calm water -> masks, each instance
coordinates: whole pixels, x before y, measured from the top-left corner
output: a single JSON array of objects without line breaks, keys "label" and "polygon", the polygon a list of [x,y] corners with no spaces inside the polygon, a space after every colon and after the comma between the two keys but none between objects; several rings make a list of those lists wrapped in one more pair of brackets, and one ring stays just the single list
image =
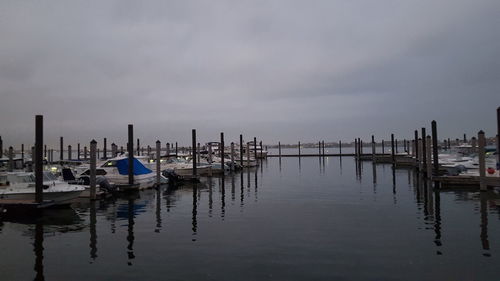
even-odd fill
[{"label": "calm water", "polygon": [[358,168],[351,157],[331,158],[322,159],[314,158],[298,158],[269,159],[259,168],[222,178],[203,179],[202,184],[171,189],[165,187],[90,205],[86,202],[75,204],[72,209],[51,210],[39,218],[7,218],[0,222],[0,280],[30,280],[36,278],[51,280],[377,280],[500,280],[500,211],[493,203],[497,193],[450,192],[432,193],[413,172],[402,170],[392,171],[391,166],[379,165],[374,168],[368,161]]}]

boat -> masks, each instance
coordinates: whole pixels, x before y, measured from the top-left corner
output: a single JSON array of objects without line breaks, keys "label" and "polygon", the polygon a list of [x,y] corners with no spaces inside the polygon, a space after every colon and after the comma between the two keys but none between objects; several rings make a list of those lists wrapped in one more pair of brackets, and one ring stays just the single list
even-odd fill
[{"label": "boat", "polygon": [[[134,186],[128,186],[129,179],[128,176],[128,157],[126,154],[113,158],[109,159],[102,164],[96,167],[96,176],[105,176],[111,184],[115,185],[122,190],[127,189],[144,189],[153,187],[156,182],[156,174],[152,170],[148,168],[140,161],[134,157],[133,160]],[[77,176],[86,176],[90,175],[90,169],[87,169]]]},{"label": "boat", "polygon": [[[23,200],[35,200],[35,188],[36,186],[34,174],[29,172],[9,172],[0,174],[0,199]],[[65,205],[70,204],[72,200],[78,198],[85,188],[81,186],[66,183],[57,179],[52,173],[45,171],[43,174],[43,199],[53,201],[55,205]]]}]

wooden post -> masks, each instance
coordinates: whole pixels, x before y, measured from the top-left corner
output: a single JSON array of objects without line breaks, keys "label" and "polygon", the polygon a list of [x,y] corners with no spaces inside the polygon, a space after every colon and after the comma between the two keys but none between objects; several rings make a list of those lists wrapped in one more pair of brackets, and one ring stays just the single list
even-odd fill
[{"label": "wooden post", "polygon": [[422,149],[423,143],[421,138],[419,138],[418,141],[418,159],[421,161],[418,161],[418,170],[421,171],[423,167],[423,161],[420,160],[424,157],[422,155],[423,153],[423,147]]},{"label": "wooden post", "polygon": [[136,143],[136,150],[138,151],[136,151],[138,156],[140,156],[140,142],[139,138],[137,138]]},{"label": "wooden post", "polygon": [[427,178],[431,178],[432,176],[432,171],[431,152],[431,137],[428,135],[426,138],[426,149],[425,149],[427,156],[426,154],[426,158],[427,160],[425,170],[426,168],[426,176]]},{"label": "wooden post", "polygon": [[231,161],[230,170],[233,171],[234,169],[234,155],[235,151],[234,146],[234,142],[231,142]]},{"label": "wooden post", "polygon": [[129,185],[133,185],[134,183],[134,175],[133,170],[134,172],[134,166],[133,161],[134,163],[134,158],[133,139],[134,139],[133,134],[133,124],[128,124],[128,141],[127,145],[128,155],[128,181]]},{"label": "wooden post", "polygon": [[9,163],[8,165],[9,169],[8,167],[9,172],[13,172],[14,168],[14,160],[13,162],[14,154],[13,148],[14,147],[10,146],[8,152],[8,163]]},{"label": "wooden post", "polygon": [[60,159],[58,160],[62,161],[63,159],[63,138],[61,135],[60,140]]},{"label": "wooden post", "polygon": [[372,162],[375,162],[375,157],[376,151],[375,144],[374,135],[372,135],[371,138],[372,154]]},{"label": "wooden post", "polygon": [[258,156],[257,158],[257,144],[256,137],[254,137],[254,157],[257,161]]},{"label": "wooden post", "polygon": [[96,166],[97,160],[96,153],[97,147],[97,143],[94,138],[90,143],[90,194],[90,200],[95,200],[96,198]]},{"label": "wooden post", "polygon": [[43,141],[43,115],[36,115],[35,134],[35,144],[36,148],[33,162],[35,166],[35,199],[36,203],[43,203],[43,159],[42,155]]},{"label": "wooden post", "polygon": [[300,158],[301,156],[301,145],[299,140],[298,145],[298,154]]},{"label": "wooden post", "polygon": [[382,152],[382,154],[385,154],[385,144],[383,139],[381,142]]},{"label": "wooden post", "polygon": [[359,137],[359,146],[360,158],[363,154],[363,142]]},{"label": "wooden post", "polygon": [[467,138],[465,133],[464,132],[463,141],[465,145],[467,142]]},{"label": "wooden post", "polygon": [[88,154],[87,150],[87,146],[84,146],[84,160],[87,160],[87,152]]},{"label": "wooden post", "polygon": [[322,154],[324,158],[325,155],[325,143],[323,139],[322,144]]},{"label": "wooden post", "polygon": [[24,167],[24,157],[25,159],[24,154],[24,144],[21,144],[21,159],[23,169]]},{"label": "wooden post", "polygon": [[404,138],[403,143],[403,150],[404,148],[403,152],[407,152],[406,138],[405,140]]},{"label": "wooden post", "polygon": [[448,149],[451,149],[451,141],[449,137],[448,140]]},{"label": "wooden post", "polygon": [[209,164],[212,164],[213,161],[211,160],[213,159],[212,156],[213,158],[212,151],[212,145],[209,145],[208,148],[208,160]]},{"label": "wooden post", "polygon": [[339,139],[338,145],[339,143],[339,154],[341,158],[342,156],[342,143]]},{"label": "wooden post", "polygon": [[417,161],[420,161],[419,156],[419,147],[418,138],[419,140],[418,135],[418,130],[415,130],[414,132],[415,150],[415,154]]},{"label": "wooden post", "polygon": [[411,155],[412,157],[416,157],[415,151],[416,153],[416,147],[415,140],[412,140],[412,146]]},{"label": "wooden post", "polygon": [[117,145],[114,143],[112,143],[111,146],[112,152],[112,156],[113,158],[117,157]]},{"label": "wooden post", "polygon": [[496,170],[499,171],[500,169],[500,107],[497,107],[497,126],[496,145],[496,153],[497,157]]},{"label": "wooden post", "polygon": [[97,159],[101,159],[100,154],[100,150],[101,149],[97,148]]},{"label": "wooden post", "polygon": [[103,157],[106,161],[107,157],[107,138],[104,138],[103,141]]},{"label": "wooden post", "polygon": [[437,176],[439,172],[439,168],[438,149],[438,143],[437,128],[437,124],[435,120],[434,119],[431,123],[432,137],[432,147],[433,167],[433,175]]},{"label": "wooden post", "polygon": [[192,146],[193,150],[192,161],[193,167],[192,172],[193,178],[196,178],[197,176],[197,171],[196,146],[196,130],[194,129],[192,129]]},{"label": "wooden post", "polygon": [[391,153],[392,163],[395,164],[395,148],[394,150],[395,146],[394,139],[394,134],[391,134]]},{"label": "wooden post", "polygon": [[161,143],[158,139],[156,142],[156,182],[157,186],[160,186],[161,182],[161,175],[160,177],[161,170],[160,166],[161,160],[161,153],[160,155],[161,149]]},{"label": "wooden post", "polygon": [[48,157],[47,152],[47,145],[44,145],[44,157],[47,158]]},{"label": "wooden post", "polygon": [[281,159],[281,145],[279,141],[278,146],[279,152],[279,156]]},{"label": "wooden post", "polygon": [[321,156],[321,141],[319,141],[318,144],[318,156]]},{"label": "wooden post", "polygon": [[478,152],[479,164],[480,187],[481,192],[482,191],[486,191],[487,190],[485,180],[486,173],[485,158],[485,148],[486,142],[485,138],[485,134],[481,129],[478,134],[478,142],[479,148]]},{"label": "wooden post", "polygon": [[200,163],[201,161],[201,152],[200,154],[201,150],[201,146],[199,142],[197,144],[197,152],[198,150],[197,157],[197,162]]},{"label": "wooden post", "polygon": [[396,138],[395,143],[395,153],[398,154],[398,141]]},{"label": "wooden post", "polygon": [[354,157],[357,158],[358,156],[358,149],[357,138],[355,138],[354,143]]},{"label": "wooden post", "polygon": [[225,163],[224,154],[224,149],[225,145],[224,142],[224,134],[222,131],[220,134],[220,150],[221,166],[223,173],[224,171],[224,161]]},{"label": "wooden post", "polygon": [[68,160],[71,160],[72,158],[72,146],[70,145],[68,145]]},{"label": "wooden post", "polygon": [[120,146],[120,154],[124,155],[122,154],[124,154],[124,150],[123,146]]},{"label": "wooden post", "polygon": [[251,143],[247,142],[246,152],[247,156],[246,154],[247,158],[247,167],[250,167],[250,144]]},{"label": "wooden post", "polygon": [[3,141],[0,135],[0,158],[3,158]]},{"label": "wooden post", "polygon": [[421,132],[422,134],[422,147],[423,151],[422,156],[422,160],[425,173],[425,168],[427,165],[427,156],[426,147],[427,149],[426,140],[426,129],[424,128],[423,127]]},{"label": "wooden post", "polygon": [[175,154],[177,157],[178,153],[178,144],[176,141],[175,146]]},{"label": "wooden post", "polygon": [[[264,158],[263,151],[262,141],[259,142],[260,152],[261,158]],[[267,159],[267,154],[266,157]]]},{"label": "wooden post", "polygon": [[240,163],[243,168],[243,137],[241,133],[240,135],[240,140],[239,138],[240,144]]},{"label": "wooden post", "polygon": [[50,149],[50,155],[51,161],[49,162],[53,163],[54,161],[54,149]]},{"label": "wooden post", "polygon": [[81,152],[80,147],[80,143],[77,143],[77,160],[80,160],[81,159],[80,154],[80,150]]},{"label": "wooden post", "polygon": [[167,143],[166,146],[166,152],[167,158],[170,154],[170,143]]}]

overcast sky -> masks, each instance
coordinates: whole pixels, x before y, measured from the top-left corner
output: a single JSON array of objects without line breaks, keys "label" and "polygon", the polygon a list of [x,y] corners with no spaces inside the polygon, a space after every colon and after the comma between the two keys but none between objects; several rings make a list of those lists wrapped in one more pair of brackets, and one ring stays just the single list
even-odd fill
[{"label": "overcast sky", "polygon": [[136,136],[151,144],[157,139],[189,144],[192,128],[197,128],[200,141],[218,140],[220,131],[226,132],[226,141],[236,140],[240,133],[248,138],[255,136],[267,143],[327,140],[350,140],[354,137],[388,139],[391,132],[402,138],[411,136],[414,129],[429,126],[432,119],[437,119],[440,137],[458,137],[465,133],[471,136],[483,128],[488,136],[496,134],[496,109],[500,104],[500,0],[339,1],[243,0],[213,1],[34,1],[2,0],[0,4],[0,134],[6,144],[34,143],[34,115],[43,113],[45,121],[45,142],[56,145],[59,136],[65,136],[67,143],[86,142],[108,136],[109,142],[126,143],[127,124],[134,123]]}]

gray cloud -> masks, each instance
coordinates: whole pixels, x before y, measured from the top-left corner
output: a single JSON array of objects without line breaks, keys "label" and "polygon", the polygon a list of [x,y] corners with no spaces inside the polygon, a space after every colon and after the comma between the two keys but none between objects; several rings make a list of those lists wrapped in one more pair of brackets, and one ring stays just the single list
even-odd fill
[{"label": "gray cloud", "polygon": [[92,138],[106,137],[124,143],[127,123],[136,124],[136,134],[151,144],[154,140],[189,142],[191,128],[197,128],[202,141],[218,138],[220,130],[235,141],[240,133],[261,138],[267,143],[304,141],[349,139],[374,133],[381,138],[393,132],[402,137],[409,137],[413,129],[428,125],[431,119],[437,119],[442,137],[454,137],[465,132],[471,135],[481,128],[494,135],[495,110],[500,101],[500,30],[499,1],[435,1],[147,1],[61,1],[39,2],[3,1],[0,5],[0,121],[0,134],[7,143],[33,142],[34,114],[45,114],[46,142],[56,144],[59,135],[64,135],[71,142],[87,142]]}]

